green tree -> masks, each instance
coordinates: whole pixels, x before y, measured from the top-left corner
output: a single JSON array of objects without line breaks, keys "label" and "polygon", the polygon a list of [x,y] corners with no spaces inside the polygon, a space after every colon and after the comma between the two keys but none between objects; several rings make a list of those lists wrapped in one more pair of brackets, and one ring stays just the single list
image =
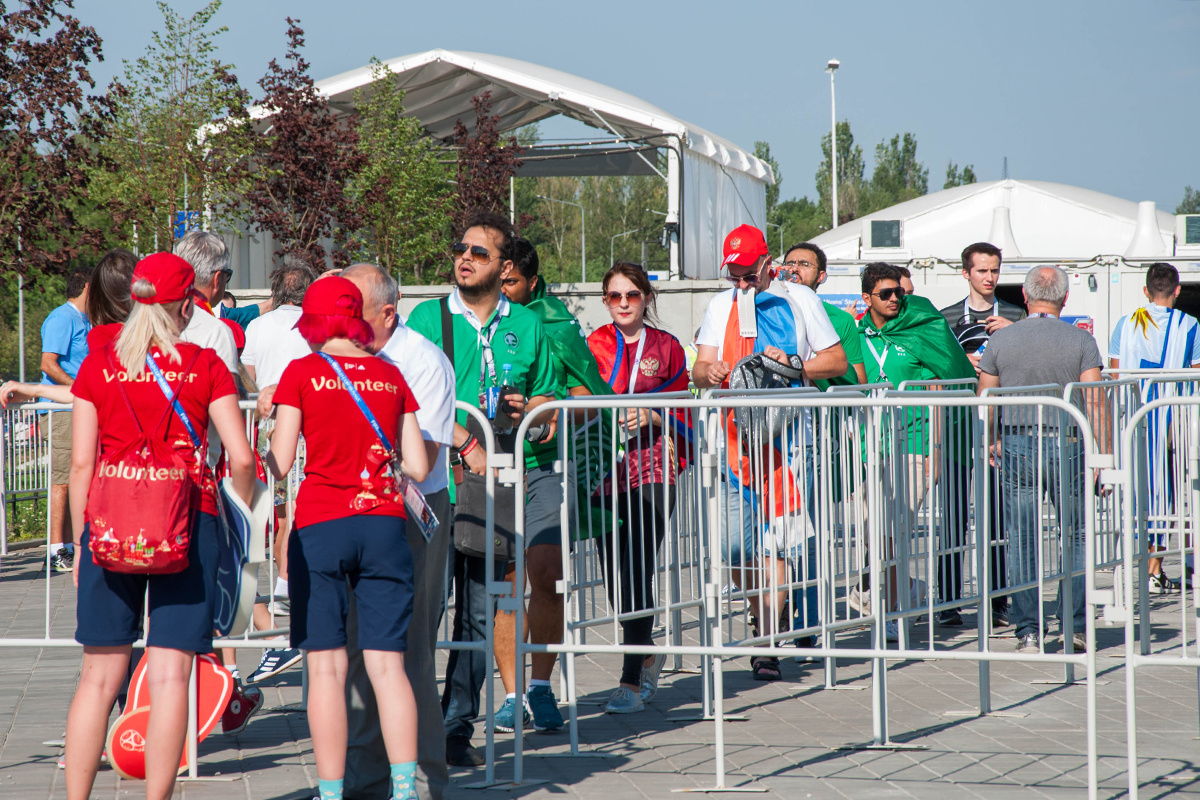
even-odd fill
[{"label": "green tree", "polygon": [[818,204],[811,201],[805,196],[780,202],[767,217],[773,225],[780,225],[783,232],[784,248],[793,244],[809,240],[830,229],[830,220],[827,210],[823,210]]},{"label": "green tree", "polygon": [[205,217],[191,226],[229,229],[244,216],[241,200],[246,186],[244,170],[235,168],[249,153],[249,140],[238,124],[221,125],[221,119],[244,118],[250,95],[240,86],[231,66],[218,59],[216,38],[228,28],[210,26],[222,2],[213,0],[190,17],[184,18],[160,0],[157,5],[163,16],[163,31],[155,31],[144,55],[132,63],[124,61],[126,92],[118,104],[116,122],[110,135],[99,146],[110,167],[93,171],[89,193],[105,202],[123,233],[134,236],[140,250],[171,248],[175,237],[176,212],[203,210]]},{"label": "green tree", "polygon": [[[864,179],[865,168],[862,147],[854,144],[854,138],[848,121],[837,123],[838,214],[839,224],[852,220],[861,215],[860,202],[864,199],[869,187]],[[821,139],[823,158],[815,177],[818,195],[818,206],[827,218],[831,217],[830,167],[831,149],[830,135],[826,134]]]},{"label": "green tree", "polygon": [[875,163],[869,189],[869,196],[866,207],[860,208],[860,216],[926,194],[928,190],[928,170],[917,159],[917,140],[913,134],[906,132],[902,136],[898,134],[889,141],[880,142],[875,148]]},{"label": "green tree", "polygon": [[946,177],[943,188],[947,189],[959,186],[976,183],[977,179],[972,165],[966,165],[960,169],[952,160],[949,161],[946,173]]},{"label": "green tree", "polygon": [[782,172],[776,159],[771,155],[769,142],[757,140],[754,144],[754,155],[769,165],[773,171],[775,182],[766,186],[766,209],[769,214],[775,207],[778,202],[780,194],[780,185],[782,181]]},{"label": "green tree", "polygon": [[1185,187],[1184,196],[1181,202],[1177,207],[1175,211],[1176,214],[1200,214],[1200,191],[1195,190],[1189,185]]},{"label": "green tree", "polygon": [[439,265],[444,265],[450,242],[450,212],[454,197],[448,168],[439,161],[439,150],[414,118],[404,116],[404,91],[397,86],[387,66],[372,58],[372,84],[353,93],[358,115],[359,150],[366,158],[365,167],[348,181],[348,192],[360,207],[364,227],[347,245],[354,259],[375,261],[381,267],[401,277],[402,282],[428,283]]}]

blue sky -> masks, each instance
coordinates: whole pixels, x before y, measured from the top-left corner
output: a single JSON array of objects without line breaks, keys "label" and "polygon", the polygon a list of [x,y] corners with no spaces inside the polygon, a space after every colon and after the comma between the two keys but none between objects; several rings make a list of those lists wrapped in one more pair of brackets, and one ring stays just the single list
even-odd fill
[{"label": "blue sky", "polygon": [[[797,2],[687,3],[473,2],[404,2],[227,0],[216,20],[230,29],[220,37],[221,55],[253,92],[270,59],[285,49],[285,16],[299,17],[307,38],[306,56],[316,80],[364,65],[374,55],[384,59],[440,47],[500,54],[550,66],[631,92],[688,121],[750,149],[756,139],[768,140],[782,168],[782,198],[815,194],[814,174],[820,160],[819,137],[829,129],[829,82],[823,66],[832,57],[843,62],[837,76],[838,118],[849,120],[871,168],[874,144],[899,132],[914,132],[934,190],[942,188],[947,160],[974,165],[980,180],[999,179],[1007,155],[1010,177],[1073,184],[1134,200],[1155,200],[1161,209],[1173,211],[1187,185],[1200,186],[1200,0],[953,2]],[[107,61],[93,71],[104,82],[121,71],[121,60],[139,57],[161,20],[153,0],[77,0],[77,14],[103,36]],[[175,0],[172,7],[186,15],[204,5],[194,0]]]}]

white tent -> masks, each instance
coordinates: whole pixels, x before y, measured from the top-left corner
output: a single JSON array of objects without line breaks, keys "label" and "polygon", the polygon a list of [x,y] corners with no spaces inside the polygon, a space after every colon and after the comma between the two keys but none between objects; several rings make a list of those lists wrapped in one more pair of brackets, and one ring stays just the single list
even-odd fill
[{"label": "white tent", "polygon": [[987,240],[1002,249],[1006,258],[1086,260],[1100,254],[1142,258],[1171,256],[1176,217],[1155,209],[1153,202],[1139,203],[1082,188],[1049,182],[1008,179],[967,185],[939,191],[898,204],[854,220],[814,238],[831,259],[854,261],[904,261],[934,257],[954,264],[967,244]]},{"label": "white tent", "polygon": [[[775,180],[769,166],[752,154],[711,133],[683,121],[637,97],[580,77],[507,57],[440,49],[384,61],[406,93],[405,108],[434,138],[450,143],[459,118],[472,131],[475,119],[471,98],[490,90],[493,112],[501,117],[500,130],[508,131],[560,113],[634,144],[653,144],[667,149],[667,172],[668,194],[667,223],[678,227],[670,246],[672,276],[716,278],[723,235],[741,223],[751,223],[765,230],[765,186]],[[353,92],[372,83],[372,68],[368,65],[315,83],[334,109],[348,112],[354,108]],[[269,119],[270,114],[260,108],[252,112],[258,119]]]}]

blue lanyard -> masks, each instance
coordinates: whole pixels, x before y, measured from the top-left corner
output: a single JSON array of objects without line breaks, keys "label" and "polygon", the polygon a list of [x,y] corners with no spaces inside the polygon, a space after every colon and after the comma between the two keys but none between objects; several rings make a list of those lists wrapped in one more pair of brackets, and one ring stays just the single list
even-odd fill
[{"label": "blue lanyard", "polygon": [[316,353],[329,364],[338,376],[344,387],[349,393],[387,451],[394,452],[392,444],[381,428],[373,414],[342,368],[331,356],[323,352]]},{"label": "blue lanyard", "polygon": [[165,377],[149,353],[147,353],[146,360],[147,365],[154,376],[161,390],[172,405],[192,440],[194,447],[198,450],[202,447],[202,443],[176,395],[171,388]]}]

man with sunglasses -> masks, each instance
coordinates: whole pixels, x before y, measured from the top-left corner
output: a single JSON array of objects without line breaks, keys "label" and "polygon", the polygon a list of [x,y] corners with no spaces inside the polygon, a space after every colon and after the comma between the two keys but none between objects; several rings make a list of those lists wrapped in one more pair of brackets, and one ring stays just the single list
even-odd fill
[{"label": "man with sunglasses", "polygon": [[[716,295],[708,306],[696,340],[698,355],[691,375],[699,388],[727,387],[730,373],[742,358],[757,353],[786,364],[793,355],[800,359],[806,380],[828,379],[845,375],[848,365],[840,340],[816,294],[805,286],[772,281],[769,251],[760,229],[744,224],[730,232],[724,242],[722,265],[733,288]],[[737,586],[752,589],[767,583],[773,593],[751,595],[750,606],[764,636],[780,632],[775,623],[785,602],[784,590],[791,553],[779,552],[791,545],[778,542],[776,521],[800,512],[794,490],[793,472],[777,442],[767,443],[757,469],[747,464],[729,464],[723,469],[727,525],[723,539],[723,554]],[[757,657],[751,660],[754,679],[772,681],[781,677],[777,658]],[[741,435],[730,420],[728,452],[732,458],[743,451],[737,440]],[[773,498],[763,494],[766,486],[777,487]]]},{"label": "man with sunglasses", "polygon": [[[557,381],[546,330],[535,313],[508,300],[501,292],[502,283],[515,267],[516,235],[507,217],[482,210],[470,216],[460,241],[452,246],[454,289],[446,302],[431,299],[415,307],[407,322],[409,327],[453,355],[457,399],[475,406],[488,385],[500,385],[501,370],[508,364],[512,382],[520,391],[503,396],[495,415],[506,415],[514,429],[530,411],[564,393]],[[561,477],[553,472],[558,447],[552,436],[525,446],[526,485],[524,494],[526,567],[531,594],[526,618],[532,643],[561,642],[564,609],[556,584],[562,577],[560,511],[563,499]],[[491,659],[475,651],[451,651],[443,703],[448,763],[459,767],[483,764],[482,756],[470,744],[481,688]],[[473,641],[483,639],[489,607],[488,581],[514,580],[513,565],[500,562],[490,565],[457,549],[452,553],[456,602],[455,639]],[[509,732],[515,728],[515,613],[501,612],[495,616],[495,656],[508,696],[495,718],[496,729]],[[534,728],[544,730],[560,729],[563,722],[549,682],[555,662],[554,654],[534,654],[525,715],[532,711]],[[488,459],[482,443],[466,429],[466,414],[460,414],[454,429],[454,449],[467,469],[482,476]],[[510,453],[518,446],[510,433],[497,435]],[[454,341],[447,347],[443,327],[447,327]],[[513,488],[497,486],[497,491],[514,492]]]},{"label": "man with sunglasses", "polygon": [[[868,311],[858,323],[868,383],[887,382],[898,387],[902,381],[967,380],[974,377],[974,369],[943,318],[927,299],[907,294],[901,283],[902,273],[893,265],[878,262],[866,265],[861,277],[862,297]],[[915,530],[916,518],[930,481],[937,482],[940,472],[948,475],[938,494],[942,507],[943,548],[960,548],[966,526],[969,477],[969,419],[955,411],[949,412],[941,425],[930,425],[930,413],[924,408],[903,411],[903,419],[890,438],[880,444],[885,450],[884,478],[902,497],[894,498],[900,509],[905,509],[908,516],[890,514],[900,536]],[[941,600],[948,603],[961,597],[961,553],[956,549],[948,556],[939,558]],[[895,567],[888,570],[886,600],[889,610],[897,610],[899,596]],[[940,623],[962,625],[956,608],[938,614]],[[851,592],[850,605],[870,614],[861,590]],[[914,581],[909,587],[910,606],[923,602],[921,585]],[[933,441],[941,431],[953,431],[953,436],[942,435],[940,462],[934,463]],[[898,641],[899,627],[895,621],[887,622],[887,640]]]}]

